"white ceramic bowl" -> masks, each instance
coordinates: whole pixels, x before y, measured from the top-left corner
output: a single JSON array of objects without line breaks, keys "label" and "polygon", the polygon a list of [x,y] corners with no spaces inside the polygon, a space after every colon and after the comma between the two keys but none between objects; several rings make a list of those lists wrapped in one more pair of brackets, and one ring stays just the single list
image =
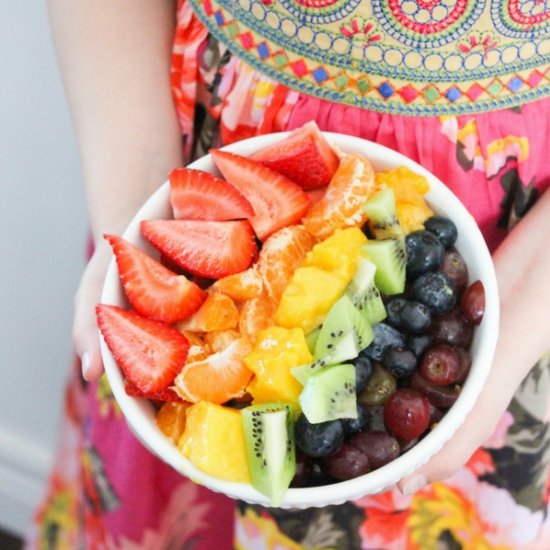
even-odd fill
[{"label": "white ceramic bowl", "polygon": [[[471,348],[472,367],[458,400],[433,430],[415,446],[394,461],[364,476],[331,485],[311,488],[290,488],[280,507],[287,508],[319,507],[343,502],[383,491],[419,467],[438,451],[464,421],[475,402],[485,381],[492,363],[498,332],[499,307],[496,279],[491,256],[475,221],[455,195],[439,180],[418,164],[390,149],[368,141],[338,134],[326,133],[327,139],[340,150],[363,154],[369,159],[376,171],[385,170],[404,165],[428,178],[431,188],[426,198],[437,213],[451,218],[458,225],[459,235],[456,246],[468,264],[471,281],[479,279],[484,283],[486,298],[486,310],[481,325],[476,329]],[[223,481],[208,475],[195,468],[156,427],[153,406],[145,400],[128,396],[124,390],[122,375],[100,334],[101,349],[106,373],[114,394],[131,429],[147,448],[182,474],[211,489],[237,499],[268,506],[270,501],[250,485]],[[172,215],[169,200],[169,184],[167,181],[141,208],[123,234],[126,239],[154,256],[159,256],[139,233],[140,220],[168,218]],[[126,306],[126,301],[114,258],[107,273],[101,299],[102,303]],[[242,141],[225,149],[247,156],[285,137],[286,132],[262,136]],[[218,173],[209,155],[192,163],[189,167]]]}]

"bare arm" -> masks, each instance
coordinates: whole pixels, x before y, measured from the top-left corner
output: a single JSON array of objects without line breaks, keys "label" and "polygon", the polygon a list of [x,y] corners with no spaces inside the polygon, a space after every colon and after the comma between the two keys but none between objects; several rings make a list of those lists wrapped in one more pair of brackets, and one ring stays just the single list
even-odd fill
[{"label": "bare arm", "polygon": [[107,232],[120,234],[138,208],[165,179],[171,169],[181,164],[181,139],[170,88],[170,56],[175,20],[175,2],[169,0],[49,0],[50,17],[58,59],[78,141],[92,233],[97,249],[83,276],[75,301],[75,316],[73,334],[76,351],[83,359],[83,368],[88,379],[96,379],[102,371],[95,320],[94,308],[99,299],[101,284],[111,253],[101,235]]},{"label": "bare arm", "polygon": [[550,308],[550,294],[547,290],[548,280],[550,276],[550,254],[548,250],[548,236],[550,232],[550,193],[545,193],[525,218],[514,229],[493,256],[498,281],[501,304],[500,333],[492,369],[480,398],[464,424],[438,454],[416,473],[399,485],[409,494],[429,482],[445,479],[457,471],[469,458],[492,434],[501,416],[505,411],[518,387],[531,368],[550,348],[550,326],[547,321]]}]

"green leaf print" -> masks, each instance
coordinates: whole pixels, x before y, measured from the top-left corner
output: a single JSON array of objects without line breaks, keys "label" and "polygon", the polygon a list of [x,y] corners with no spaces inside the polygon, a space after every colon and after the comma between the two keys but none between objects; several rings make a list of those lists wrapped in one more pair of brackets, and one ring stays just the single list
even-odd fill
[{"label": "green leaf print", "polygon": [[365,519],[364,511],[350,502],[337,506],[329,506],[321,509],[313,508],[302,510],[290,510],[274,509],[269,511],[277,522],[281,531],[290,538],[296,541],[306,550],[353,550],[361,547],[361,541],[359,536],[360,526]]},{"label": "green leaf print", "polygon": [[550,461],[550,427],[545,418],[550,388],[550,363],[546,357],[533,368],[520,387],[509,408],[514,420],[506,436],[506,445],[500,449],[488,449],[493,458],[497,469],[495,473],[484,476],[483,479],[497,486],[508,490],[517,503],[524,505],[533,511],[541,510]]}]

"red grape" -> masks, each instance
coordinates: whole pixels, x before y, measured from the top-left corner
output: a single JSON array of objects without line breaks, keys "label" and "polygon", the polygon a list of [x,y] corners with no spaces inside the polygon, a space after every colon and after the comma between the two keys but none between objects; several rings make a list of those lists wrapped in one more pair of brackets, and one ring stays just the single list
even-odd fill
[{"label": "red grape", "polygon": [[437,344],[425,352],[420,363],[419,372],[431,383],[437,385],[447,385],[455,383],[463,373],[461,357],[455,348],[446,344]]},{"label": "red grape", "polygon": [[476,325],[480,324],[484,314],[485,308],[485,293],[483,284],[479,279],[469,286],[465,290],[461,300],[460,306],[462,313],[467,321]]},{"label": "red grape", "polygon": [[410,382],[411,388],[415,389],[424,395],[433,406],[442,409],[448,409],[455,403],[460,393],[461,388],[457,385],[447,386],[439,386],[432,384],[425,379],[420,373],[417,372],[412,375]]},{"label": "red grape", "polygon": [[378,431],[370,431],[372,432],[363,431],[353,436],[348,443],[356,447],[368,457],[372,471],[388,463],[398,457],[400,453],[400,447],[396,438],[386,432]]},{"label": "red grape", "polygon": [[473,325],[469,323],[464,318],[459,308],[455,308],[444,315],[433,318],[430,329],[430,333],[435,342],[440,342],[449,344],[455,346],[468,347],[471,342],[473,334]]},{"label": "red grape", "polygon": [[413,389],[406,388],[399,389],[389,397],[384,407],[384,419],[387,429],[394,435],[399,438],[407,440],[413,439],[420,436],[429,426],[430,414],[430,409],[428,400],[420,393]]},{"label": "red grape", "polygon": [[467,350],[463,348],[457,347],[456,349],[459,354],[461,362],[461,372],[456,382],[460,384],[464,382],[470,370],[472,361],[471,357]]},{"label": "red grape", "polygon": [[453,282],[458,294],[460,294],[467,284],[468,278],[468,268],[463,258],[458,251],[452,249],[445,252],[441,266],[439,267],[439,271],[445,273]]},{"label": "red grape", "polygon": [[322,464],[323,471],[330,476],[339,480],[348,480],[365,474],[370,471],[370,467],[368,457],[356,447],[345,442],[339,450],[323,459]]}]

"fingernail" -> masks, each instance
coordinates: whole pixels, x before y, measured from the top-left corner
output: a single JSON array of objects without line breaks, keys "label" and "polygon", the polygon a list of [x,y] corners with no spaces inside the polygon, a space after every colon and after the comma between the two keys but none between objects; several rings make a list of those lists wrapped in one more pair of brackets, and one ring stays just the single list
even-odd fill
[{"label": "fingernail", "polygon": [[89,352],[85,351],[82,355],[81,360],[82,373],[85,380],[88,380],[88,372],[90,367],[90,363],[91,361]]},{"label": "fingernail", "polygon": [[425,476],[421,475],[417,475],[412,477],[406,481],[402,489],[403,496],[409,496],[426,486],[428,482]]}]

